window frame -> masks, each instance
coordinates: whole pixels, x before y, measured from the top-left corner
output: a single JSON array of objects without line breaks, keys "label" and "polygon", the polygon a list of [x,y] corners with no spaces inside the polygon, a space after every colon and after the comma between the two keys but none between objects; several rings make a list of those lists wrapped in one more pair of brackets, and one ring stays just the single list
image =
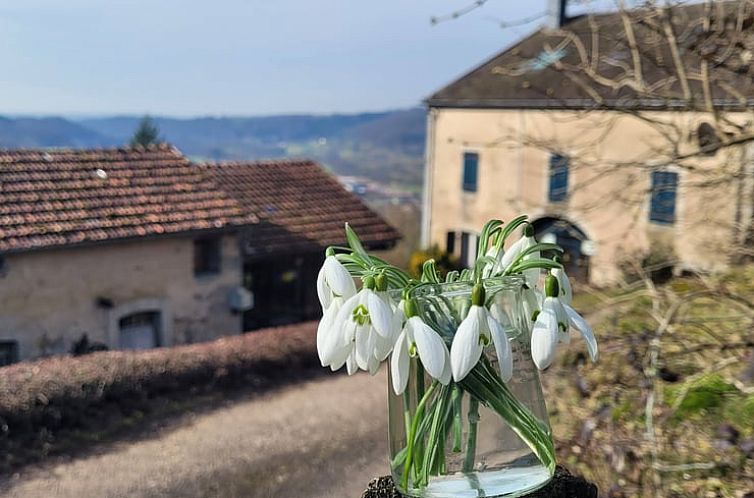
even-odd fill
[{"label": "window frame", "polygon": [[548,202],[555,203],[564,202],[568,200],[569,194],[570,165],[570,156],[560,153],[551,153],[548,162]]},{"label": "window frame", "polygon": [[[678,172],[671,169],[661,169],[650,172],[650,184],[648,214],[648,219],[650,223],[667,226],[671,226],[676,224],[678,217],[678,189],[680,177]],[[658,184],[658,178],[664,178],[660,184]],[[662,204],[670,204],[670,207],[663,207]],[[663,196],[667,198],[662,199]]]},{"label": "window frame", "polygon": [[[464,151],[462,157],[462,173],[461,184],[463,192],[472,193],[476,193],[478,190],[479,167],[480,155],[477,151]],[[474,159],[473,164],[473,181],[469,178],[469,168],[472,163],[469,161],[473,158]]]},{"label": "window frame", "polygon": [[204,236],[195,238],[192,245],[193,253],[193,272],[195,277],[200,277],[216,275],[221,273],[222,269],[222,236]]}]

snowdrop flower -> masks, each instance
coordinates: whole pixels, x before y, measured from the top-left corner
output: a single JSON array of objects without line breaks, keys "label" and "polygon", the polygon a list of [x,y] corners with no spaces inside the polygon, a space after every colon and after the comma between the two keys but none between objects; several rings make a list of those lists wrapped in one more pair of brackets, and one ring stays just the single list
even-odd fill
[{"label": "snowdrop flower", "polygon": [[320,356],[323,363],[330,365],[331,369],[337,370],[345,364],[350,375],[358,369],[369,371],[372,375],[377,372],[380,362],[386,358],[391,349],[395,325],[393,309],[386,299],[374,290],[376,284],[382,290],[384,280],[380,277],[374,278],[370,276],[364,279],[364,286],[359,292],[346,300],[337,312],[331,326],[325,331]]},{"label": "snowdrop flower", "polygon": [[340,297],[346,300],[357,293],[353,279],[347,270],[337,259],[332,249],[328,247],[325,260],[323,265],[319,272],[317,280],[317,289],[318,297],[324,311],[329,308],[335,298]]},{"label": "snowdrop flower", "polygon": [[425,323],[416,314],[416,303],[410,299],[406,304],[406,315],[409,316],[397,340],[391,356],[391,372],[393,389],[396,395],[400,395],[405,391],[409,377],[410,359],[418,356],[426,372],[432,377],[438,380],[444,385],[450,384],[451,376],[451,370],[449,354],[445,343],[438,333]]},{"label": "snowdrop flower", "polygon": [[459,325],[451,346],[450,360],[453,379],[457,382],[462,381],[479,361],[485,347],[494,344],[501,372],[501,378],[505,381],[511,380],[512,372],[512,358],[511,349],[506,335],[501,324],[495,319],[485,307],[485,290],[481,284],[476,284],[472,291],[472,304],[466,317]]},{"label": "snowdrop flower", "polygon": [[571,326],[578,330],[586,341],[588,351],[593,362],[598,360],[598,350],[596,340],[591,328],[581,316],[568,304],[563,303],[558,297],[560,293],[558,278],[550,274],[546,279],[545,290],[545,297],[541,311],[537,317],[532,331],[531,346],[533,360],[539,369],[546,369],[553,362],[558,342],[568,342],[567,334]]},{"label": "snowdrop flower", "polygon": [[[518,258],[523,252],[538,243],[534,237],[534,230],[533,225],[527,224],[524,229],[524,235],[509,248],[503,255],[501,263],[502,268],[507,270]],[[538,282],[541,270],[538,268],[532,268],[523,272],[529,287],[535,288]],[[524,257],[524,260],[533,259],[537,259],[540,255],[537,250]]]}]

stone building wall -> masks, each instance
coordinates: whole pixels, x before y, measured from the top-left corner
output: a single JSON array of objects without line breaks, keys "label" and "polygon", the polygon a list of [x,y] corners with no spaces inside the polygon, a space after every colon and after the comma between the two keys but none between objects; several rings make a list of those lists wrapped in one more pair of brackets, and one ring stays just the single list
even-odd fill
[{"label": "stone building wall", "polygon": [[195,276],[193,267],[194,247],[192,238],[180,237],[105,244],[96,246],[50,250],[5,255],[0,285],[0,340],[17,340],[20,359],[68,352],[75,341],[85,334],[93,341],[101,342],[114,349],[120,348],[120,319],[133,313],[159,312],[158,332],[160,345],[202,341],[241,332],[241,316],[231,311],[228,305],[228,292],[241,285],[241,258],[237,236],[225,234],[221,240],[221,270],[215,274]]}]

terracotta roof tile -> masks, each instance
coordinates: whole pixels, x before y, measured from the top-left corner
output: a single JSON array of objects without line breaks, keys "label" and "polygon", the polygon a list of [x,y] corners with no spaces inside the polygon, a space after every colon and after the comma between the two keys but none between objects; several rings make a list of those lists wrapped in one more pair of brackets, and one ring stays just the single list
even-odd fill
[{"label": "terracotta roof tile", "polygon": [[341,245],[345,243],[344,224],[348,221],[366,245],[372,247],[388,247],[400,238],[400,234],[355,196],[344,189],[337,180],[316,163],[308,160],[280,160],[242,163],[216,163],[203,165],[216,183],[252,214],[258,216],[261,222],[249,230],[245,242],[246,254],[257,255],[274,252],[321,248],[330,245]]},{"label": "terracotta roof tile", "polygon": [[147,236],[222,229],[253,224],[259,221],[217,187],[202,168],[192,163],[173,147],[162,145],[146,148],[132,148],[85,150],[0,150],[0,252],[21,251]]}]

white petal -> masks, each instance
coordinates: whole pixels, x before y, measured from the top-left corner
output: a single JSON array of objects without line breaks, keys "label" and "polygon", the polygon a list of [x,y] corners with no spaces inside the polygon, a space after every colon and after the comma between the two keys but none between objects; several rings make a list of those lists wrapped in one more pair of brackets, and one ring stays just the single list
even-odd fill
[{"label": "white petal", "polygon": [[380,362],[385,360],[389,355],[392,349],[393,349],[394,343],[392,338],[383,338],[378,334],[374,334],[376,344],[375,349],[373,352],[375,358]]},{"label": "white petal", "polygon": [[[523,273],[529,287],[533,288],[537,287],[541,276],[541,268],[532,268],[524,271]],[[529,259],[528,255],[526,259]]]},{"label": "white petal", "polygon": [[376,331],[382,336],[387,338],[392,336],[393,319],[393,315],[391,307],[373,291],[366,289],[366,296],[367,299],[366,306],[369,312],[370,319]]},{"label": "white petal", "polygon": [[326,344],[327,359],[329,359],[331,369],[334,371],[340,369],[344,364],[349,356],[353,354],[354,344],[352,339],[355,332],[356,326],[355,322],[348,320],[341,328],[336,330],[329,338]]},{"label": "white petal", "polygon": [[367,369],[369,373],[373,376],[379,371],[380,361],[378,360],[373,356],[371,358],[370,356],[368,363],[368,367]]},{"label": "white petal", "polygon": [[369,339],[370,331],[368,326],[358,326],[355,335],[355,350],[354,348],[356,362],[359,368],[363,370],[367,370],[369,357],[371,356],[369,348]]},{"label": "white petal", "polygon": [[410,361],[408,350],[408,344],[406,338],[405,329],[400,335],[393,350],[391,358],[391,373],[393,389],[397,396],[401,394],[405,391],[407,384],[409,375]]},{"label": "white petal", "polygon": [[526,237],[522,237],[511,246],[508,250],[506,250],[502,258],[501,265],[503,269],[507,269],[520,254],[523,249],[526,242]]},{"label": "white petal", "polygon": [[335,294],[347,298],[356,293],[355,285],[353,279],[344,266],[339,262],[335,256],[328,256],[325,260],[323,267],[326,282]]},{"label": "white petal", "polygon": [[329,335],[339,333],[334,327],[338,312],[342,305],[342,298],[336,298],[337,302],[334,302],[332,306],[325,311],[322,319],[320,320],[317,331],[317,349],[319,358],[323,367],[329,365],[329,358],[325,358],[325,350],[328,338]]},{"label": "white petal", "polygon": [[358,368],[355,357],[355,352],[350,352],[352,353],[348,355],[346,362],[347,371],[348,375],[353,375],[358,369]]},{"label": "white petal", "polygon": [[452,378],[452,372],[449,351],[445,347],[444,354],[444,366],[442,374],[440,378],[438,379],[442,385],[448,385]]},{"label": "white petal", "polygon": [[[351,338],[356,325],[351,319],[351,314],[358,303],[354,296],[343,304],[337,312],[328,332],[323,332],[321,347],[318,345],[318,351],[323,365],[329,364],[333,370],[338,370],[342,366],[346,356],[351,347]],[[318,342],[320,339],[318,329]]]},{"label": "white petal", "polygon": [[420,359],[429,375],[435,379],[441,379],[444,368],[446,346],[442,338],[433,329],[423,322],[420,318],[415,316],[409,319],[413,332],[414,338]]},{"label": "white petal", "polygon": [[534,325],[532,332],[531,343],[532,357],[537,367],[542,370],[548,367],[552,362],[555,356],[556,348],[558,341],[558,329],[557,318],[553,310],[546,306],[540,313]]},{"label": "white petal", "polygon": [[496,351],[501,378],[504,382],[508,382],[512,378],[513,370],[513,361],[512,354],[509,342],[504,330],[500,323],[491,316],[488,316],[488,324],[493,343]]},{"label": "white petal", "polygon": [[482,311],[480,306],[472,305],[467,316],[461,323],[458,328],[451,346],[450,356],[453,379],[457,382],[461,381],[471,370],[478,362],[482,353],[482,346],[479,340],[480,329],[482,325],[481,320],[484,316],[480,316]]},{"label": "white petal", "polygon": [[591,359],[596,362],[598,359],[599,354],[598,349],[597,342],[592,329],[582,317],[571,307],[565,304],[564,306],[565,311],[569,318],[571,323],[582,335],[586,342]]},{"label": "white petal", "polygon": [[317,279],[317,292],[320,303],[323,309],[323,311],[328,309],[331,303],[333,298],[332,293],[328,287],[325,280],[324,271],[324,266],[319,271]]}]

